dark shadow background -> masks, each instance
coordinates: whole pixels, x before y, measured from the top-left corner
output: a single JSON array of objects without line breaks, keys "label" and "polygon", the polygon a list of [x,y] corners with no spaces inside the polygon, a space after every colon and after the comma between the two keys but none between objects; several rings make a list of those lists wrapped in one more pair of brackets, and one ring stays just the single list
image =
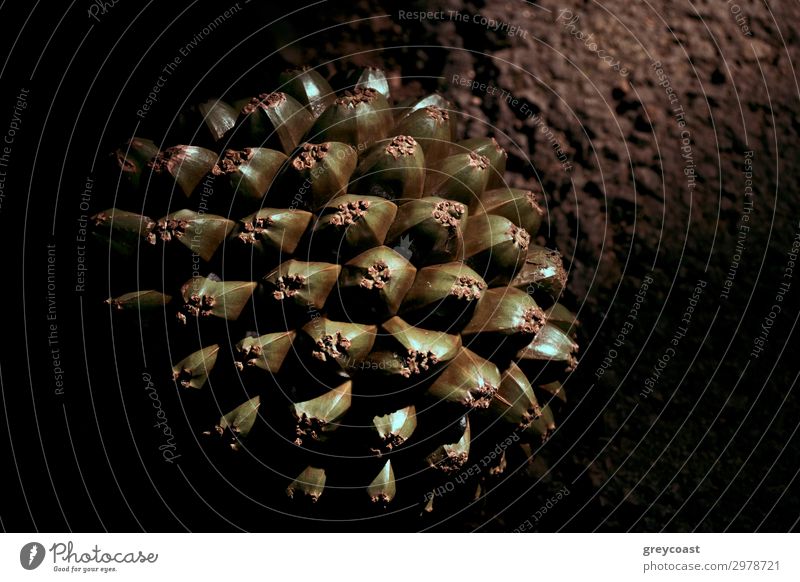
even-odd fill
[{"label": "dark shadow background", "polygon": [[[0,216],[5,272],[3,279],[2,417],[11,445],[2,452],[4,480],[0,516],[4,530],[213,530],[422,529],[512,531],[565,486],[570,493],[532,525],[540,531],[787,531],[797,528],[798,424],[796,334],[799,275],[786,276],[790,246],[800,231],[797,191],[798,85],[793,64],[798,56],[796,4],[738,2],[753,36],[745,36],[726,2],[670,2],[667,6],[617,1],[402,2],[295,3],[296,14],[253,0],[190,51],[167,83],[156,106],[141,125],[135,114],[163,68],[202,28],[235,3],[213,2],[136,4],[122,0],[93,21],[86,12],[92,4],[0,8],[4,60],[0,132],[9,127],[19,91],[30,90],[9,159]],[[517,187],[540,179],[548,196],[549,228],[544,235],[567,257],[571,277],[566,302],[580,312],[581,363],[566,385],[570,403],[560,412],[561,425],[537,461],[479,503],[445,521],[417,519],[419,509],[348,526],[290,518],[240,500],[209,475],[169,385],[160,390],[183,453],[179,469],[160,460],[149,401],[143,393],[137,340],[118,331],[116,357],[103,307],[105,256],[90,256],[88,291],[75,293],[76,239],[80,194],[115,145],[135,134],[167,141],[172,118],[185,104],[213,97],[239,98],[272,89],[277,73],[291,65],[328,63],[331,74],[341,58],[348,64],[379,64],[407,81],[404,97],[439,90],[473,119],[462,128],[466,137],[493,135],[509,151],[509,181]],[[65,384],[63,395],[55,394],[48,314],[47,244],[56,244],[57,333]],[[698,279],[707,282],[687,330],[651,394],[641,393],[675,334]],[[580,17],[574,24],[631,72],[621,77],[556,19],[563,8]],[[753,210],[736,260],[745,191],[744,159],[753,150]],[[614,345],[645,276],[653,279],[634,325],[621,347]],[[508,90],[518,104],[453,85],[454,74]],[[783,281],[790,284],[758,358],[750,354]],[[458,10],[467,20],[405,20],[398,10]],[[474,15],[518,25],[524,33],[510,37],[473,21]],[[93,212],[112,206],[113,190],[98,180],[92,194]],[[678,100],[671,104],[652,63],[660,61]],[[565,172],[548,142],[550,135],[567,152],[573,168]],[[603,376],[595,374],[612,347],[618,351]],[[687,163],[696,171],[695,187],[687,187]],[[674,118],[676,104],[684,108],[685,128]],[[690,132],[690,150],[682,149],[682,130]],[[521,106],[537,113],[549,134]]]}]

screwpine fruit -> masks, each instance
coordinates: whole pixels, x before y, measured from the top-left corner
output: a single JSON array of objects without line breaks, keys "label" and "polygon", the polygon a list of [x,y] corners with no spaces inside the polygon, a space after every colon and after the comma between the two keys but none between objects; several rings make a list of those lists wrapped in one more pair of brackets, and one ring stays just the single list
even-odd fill
[{"label": "screwpine fruit", "polygon": [[538,245],[535,238],[545,217],[540,190],[512,188],[503,181],[507,154],[492,137],[457,141],[458,114],[440,94],[395,105],[383,70],[370,67],[349,76],[349,86],[337,94],[317,70],[305,68],[281,74],[274,91],[230,104],[214,100],[193,106],[178,118],[195,126],[184,132],[202,144],[159,147],[150,139],[135,138],[114,152],[119,205],[94,215],[94,236],[132,272],[113,280],[133,285],[107,301],[112,316],[133,327],[150,318],[166,321],[172,379],[211,458],[232,459],[255,458],[279,477],[280,487],[263,493],[319,506],[327,501],[347,514],[355,504],[383,508],[400,498],[429,512],[436,508],[433,492],[480,461],[479,477],[463,479],[474,496],[507,468],[510,458],[525,459],[555,430],[553,407],[565,397],[561,381],[576,365],[575,316],[559,301],[568,278],[559,252]]}]

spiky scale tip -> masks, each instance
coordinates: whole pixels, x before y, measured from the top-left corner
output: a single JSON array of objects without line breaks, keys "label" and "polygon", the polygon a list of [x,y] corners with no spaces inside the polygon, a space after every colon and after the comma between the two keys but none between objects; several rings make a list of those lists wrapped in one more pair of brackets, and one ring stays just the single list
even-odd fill
[{"label": "spiky scale tip", "polygon": [[315,119],[337,98],[330,85],[319,72],[306,66],[299,69],[289,70],[283,73],[279,78],[281,89],[293,97],[310,111]]},{"label": "spiky scale tip", "polygon": [[219,344],[214,344],[198,351],[188,356],[173,366],[173,379],[177,384],[183,388],[188,388],[199,389],[203,387],[208,379],[209,375],[216,365],[220,348]]},{"label": "spiky scale tip", "polygon": [[393,130],[394,134],[411,136],[420,144],[425,154],[426,162],[430,165],[439,161],[447,156],[451,145],[450,140],[452,133],[452,121],[446,108],[441,107],[431,104],[414,109],[406,114],[398,123]]},{"label": "spiky scale tip", "polygon": [[[149,186],[157,188],[164,187],[175,188],[187,197],[191,197],[204,179],[216,164],[217,154],[210,150],[190,145],[177,145],[161,151],[147,164],[156,181]],[[159,185],[159,178],[164,186]]]},{"label": "spiky scale tip", "polygon": [[321,468],[309,466],[298,475],[286,489],[286,493],[291,500],[301,496],[306,498],[312,503],[317,503],[324,491],[327,479],[327,475],[325,470]]},{"label": "spiky scale tip", "polygon": [[320,116],[309,132],[310,139],[317,141],[334,141],[346,143],[359,149],[385,137],[392,125],[391,111],[385,97],[377,90],[371,87],[357,87],[352,90],[347,90],[332,103]]},{"label": "spiky scale tip", "polygon": [[142,184],[146,182],[147,178],[144,174],[148,167],[148,163],[158,154],[158,148],[152,140],[134,137],[118,148],[110,155],[114,162],[111,169],[111,178],[115,183],[118,178],[123,191],[137,192]]},{"label": "spiky scale tip", "polygon": [[352,382],[348,381],[312,400],[292,404],[290,408],[295,420],[294,439],[294,444],[300,447],[307,446],[315,442],[321,442],[327,439],[330,433],[338,428],[340,419],[350,410],[352,395]]},{"label": "spiky scale tip", "polygon": [[281,197],[285,206],[292,208],[304,207],[310,210],[318,211],[336,197],[345,194],[351,176],[356,169],[357,157],[355,149],[345,143],[329,141],[318,143],[305,142],[293,155],[289,163],[284,166],[268,196],[274,191],[277,198]]},{"label": "spiky scale tip", "polygon": [[357,168],[351,179],[350,191],[388,199],[400,204],[408,200],[422,197],[425,178],[425,156],[422,148],[413,137],[401,134],[385,140],[378,141],[365,151],[361,157]]}]

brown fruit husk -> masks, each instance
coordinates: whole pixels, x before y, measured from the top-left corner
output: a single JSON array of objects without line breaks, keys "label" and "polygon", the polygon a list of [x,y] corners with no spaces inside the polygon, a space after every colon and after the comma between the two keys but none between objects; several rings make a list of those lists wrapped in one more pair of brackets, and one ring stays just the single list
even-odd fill
[{"label": "brown fruit husk", "polygon": [[[357,162],[357,152],[349,145],[338,142],[325,142],[323,143],[305,143],[293,155],[280,173],[273,187],[275,191],[274,198],[293,209],[299,208],[316,211],[322,208],[336,197],[346,194],[350,178],[355,170]],[[272,191],[267,195],[273,199]]]},{"label": "brown fruit husk", "polygon": [[391,110],[385,97],[374,88],[356,88],[351,91],[346,91],[339,97],[322,113],[308,133],[306,139],[313,142],[322,142],[329,141],[346,143],[361,151],[372,143],[386,137],[393,124]]},{"label": "brown fruit husk", "polygon": [[295,421],[294,443],[298,446],[307,446],[327,440],[332,432],[339,428],[339,422],[350,408],[352,399],[352,382],[348,380],[340,385],[317,397],[307,401],[293,403],[290,408]]},{"label": "brown fruit husk", "polygon": [[360,253],[383,244],[389,228],[397,213],[396,204],[382,198],[349,194],[334,198],[322,209],[311,233],[310,245],[315,256],[323,259],[345,261]]},{"label": "brown fruit husk", "polygon": [[158,154],[159,148],[152,140],[135,137],[117,148],[112,155],[114,170],[111,177],[114,185],[119,183],[121,192],[126,193],[138,192],[143,183],[147,181],[149,174],[148,163]]},{"label": "brown fruit husk", "polygon": [[[354,321],[371,322],[380,322],[396,314],[405,295],[413,283],[416,273],[416,268],[400,254],[385,246],[375,247],[360,254],[343,265],[337,288],[338,296],[341,300],[341,310],[346,318]],[[346,305],[356,306],[356,310],[346,311]]]},{"label": "brown fruit husk", "polygon": [[309,466],[296,477],[286,489],[287,496],[291,499],[302,497],[312,503],[317,503],[324,491],[327,478],[326,470],[319,468]]},{"label": "brown fruit husk", "polygon": [[567,274],[564,268],[561,254],[557,251],[537,245],[530,245],[520,269],[510,284],[515,287],[539,291],[545,293],[557,301],[562,294],[566,283]]},{"label": "brown fruit husk", "polygon": [[386,245],[394,248],[403,254],[417,267],[459,260],[463,260],[464,228],[469,224],[467,207],[463,204],[431,196],[427,196],[417,200],[412,200],[400,206],[395,219],[387,235]]},{"label": "brown fruit husk", "polygon": [[261,401],[259,396],[255,396],[222,416],[213,431],[205,431],[205,436],[215,435],[222,439],[234,451],[240,451],[253,428],[256,422]]},{"label": "brown fruit husk", "polygon": [[425,179],[425,157],[423,149],[413,137],[404,135],[398,135],[374,143],[362,156],[355,172],[351,178],[350,192],[384,198],[400,204],[408,200],[420,198],[423,194]]},{"label": "brown fruit husk", "polygon": [[220,348],[219,344],[214,344],[191,354],[172,366],[173,375],[173,379],[180,388],[200,389],[205,385],[211,372],[216,364],[218,357]]},{"label": "brown fruit husk", "polygon": [[500,374],[495,364],[479,356],[467,348],[463,348],[460,352],[437,378],[428,390],[428,395],[440,402],[447,402],[456,404],[466,409],[487,408],[498,389],[500,382]]},{"label": "brown fruit husk", "polygon": [[471,215],[490,214],[501,216],[506,218],[514,224],[526,230],[533,238],[539,230],[545,214],[544,210],[539,204],[539,196],[534,192],[529,190],[509,188],[500,188],[498,189],[485,191],[470,209]]},{"label": "brown fruit husk", "polygon": [[498,143],[493,137],[491,138],[477,138],[460,141],[453,144],[451,151],[452,153],[473,152],[478,155],[484,156],[489,160],[491,168],[487,183],[487,189],[500,188],[506,185],[503,179],[506,169],[506,164],[508,156],[505,150]]},{"label": "brown fruit husk", "polygon": [[187,108],[179,115],[176,124],[179,136],[179,140],[217,151],[220,143],[224,137],[234,126],[237,120],[238,112],[234,107],[219,99],[211,99]]},{"label": "brown fruit husk", "polygon": [[196,275],[182,286],[181,291],[182,304],[179,308],[177,318],[180,323],[187,324],[189,320],[220,319],[231,321],[237,320],[244,308],[249,302],[257,284],[250,281],[221,281]]},{"label": "brown fruit husk", "polygon": [[307,262],[291,259],[280,265],[262,279],[259,297],[259,310],[264,312],[264,319],[286,323],[293,323],[297,320],[306,320],[319,315],[337,281],[341,269],[340,265],[321,262]]},{"label": "brown fruit husk", "polygon": [[233,207],[239,213],[253,211],[261,207],[266,195],[279,171],[282,170],[288,159],[284,153],[266,148],[245,148],[241,150],[226,149],[210,172],[215,177],[215,187],[225,199],[219,206]]},{"label": "brown fruit husk", "polygon": [[175,195],[181,194],[187,198],[191,197],[201,190],[201,185],[208,176],[218,159],[217,154],[211,150],[191,145],[177,145],[161,151],[148,163],[150,174],[144,185],[148,188],[149,195],[164,196],[166,201]]},{"label": "brown fruit husk", "polygon": [[427,164],[437,163],[446,157],[450,152],[453,129],[453,123],[448,109],[432,105],[428,105],[413,109],[402,116],[392,131],[393,135],[407,135],[415,139],[423,149]]},{"label": "brown fruit husk", "polygon": [[449,156],[437,162],[429,163],[425,185],[425,191],[427,195],[437,196],[462,203],[469,207],[476,205],[486,188],[491,170],[491,165],[487,157],[471,152]]},{"label": "brown fruit husk", "polygon": [[302,333],[305,340],[305,345],[298,354],[305,365],[323,367],[349,373],[355,369],[360,361],[364,359],[371,351],[376,338],[377,327],[373,325],[362,325],[354,323],[333,321],[325,317],[311,319],[302,329]]},{"label": "brown fruit husk", "polygon": [[293,254],[312,221],[313,215],[307,211],[287,209],[263,208],[257,212],[241,219],[230,235],[225,250],[225,260],[228,271],[246,274],[255,278],[268,260],[279,261]]},{"label": "brown fruit husk", "polygon": [[487,290],[478,302],[471,320],[462,331],[466,345],[483,354],[507,353],[515,351],[527,345],[542,330],[546,323],[545,313],[532,297],[520,290],[510,287],[499,287]]},{"label": "brown fruit husk", "polygon": [[405,296],[400,312],[410,322],[437,329],[450,330],[460,330],[471,318],[476,304],[488,287],[484,280],[474,271],[462,263],[451,262],[426,267],[418,271],[415,281]]},{"label": "brown fruit husk", "polygon": [[295,331],[271,333],[256,337],[246,337],[235,345],[235,366],[240,371],[259,369],[274,374],[280,372],[284,362],[292,347],[297,334]]},{"label": "brown fruit husk", "polygon": [[502,216],[483,214],[469,218],[464,236],[464,253],[468,264],[492,286],[508,284],[523,267],[530,242],[530,236],[527,232]]}]

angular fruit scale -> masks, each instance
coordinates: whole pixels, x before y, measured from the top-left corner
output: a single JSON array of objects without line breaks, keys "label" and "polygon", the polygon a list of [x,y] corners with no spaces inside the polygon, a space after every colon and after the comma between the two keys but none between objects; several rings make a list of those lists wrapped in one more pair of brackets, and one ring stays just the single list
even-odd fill
[{"label": "angular fruit scale", "polygon": [[[542,191],[508,187],[502,180],[507,155],[493,138],[454,140],[458,113],[438,94],[401,106],[392,106],[389,83],[381,69],[367,68],[342,77],[348,86],[338,95],[316,69],[306,68],[284,72],[272,90],[244,102],[236,118],[230,105],[217,100],[193,106],[183,119],[197,119],[206,148],[180,144],[159,152],[152,141],[137,137],[114,154],[124,188],[144,193],[152,181],[181,195],[170,197],[178,207],[158,221],[137,213],[135,208],[111,208],[94,216],[96,239],[129,264],[142,256],[141,247],[176,242],[192,249],[196,275],[179,281],[165,272],[162,287],[133,290],[106,301],[112,314],[140,310],[142,317],[164,317],[180,329],[170,347],[175,362],[170,372],[183,396],[206,398],[205,434],[222,439],[234,451],[245,449],[286,480],[268,494],[358,514],[357,504],[381,508],[394,503],[421,504],[435,485],[506,441],[524,451],[551,435],[555,427],[550,399],[565,400],[561,376],[576,366],[575,316],[560,302],[567,276],[559,253],[536,244],[534,238],[545,216]],[[209,178],[214,180],[217,207],[242,212],[231,217],[206,214],[193,203],[195,190]],[[485,475],[471,482],[472,496],[488,487],[485,479],[504,471],[510,457],[503,452]],[[214,330],[200,335],[201,341],[182,343],[191,329]],[[218,402],[228,402],[241,391],[236,407],[220,409]]]}]

